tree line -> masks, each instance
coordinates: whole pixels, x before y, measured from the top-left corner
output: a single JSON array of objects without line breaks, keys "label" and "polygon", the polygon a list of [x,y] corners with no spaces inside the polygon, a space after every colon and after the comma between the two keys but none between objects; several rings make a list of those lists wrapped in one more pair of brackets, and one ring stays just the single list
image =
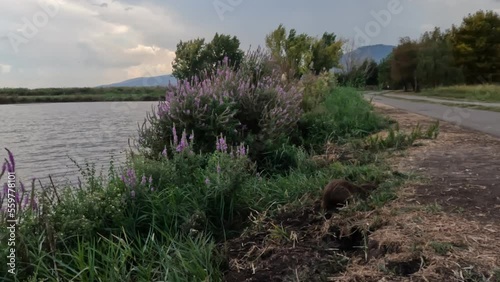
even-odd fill
[{"label": "tree line", "polygon": [[453,25],[450,29],[443,31],[439,28],[423,33],[419,39],[413,40],[408,37],[401,38],[399,43],[389,56],[379,64],[379,81],[382,85],[407,91],[411,90],[417,92],[424,88],[462,84],[500,83],[500,15],[492,11],[484,11],[480,10],[474,14],[470,14],[464,18],[460,26]]},{"label": "tree line", "polygon": [[[316,75],[339,67],[338,81],[340,84],[360,87],[371,85],[386,88],[410,90],[417,92],[424,88],[461,84],[500,83],[500,16],[497,12],[480,10],[463,18],[462,23],[443,31],[439,28],[423,33],[417,40],[406,37],[400,39],[399,43],[387,57],[378,63],[370,59],[348,66],[340,63],[346,41],[338,38],[334,33],[325,32],[321,37],[314,37],[304,33],[298,34],[295,29],[287,30],[282,24],[264,38],[270,55],[270,63],[287,78],[299,78],[308,73]],[[177,46],[176,57],[173,63],[173,75],[178,79],[187,80],[212,74],[218,63],[227,58],[233,67],[238,68],[244,57],[244,52],[240,48],[240,42],[237,37],[217,33],[209,43],[202,38],[181,42]]]},{"label": "tree line", "polygon": [[[320,37],[314,37],[304,33],[298,34],[295,29],[287,30],[282,24],[266,36],[266,46],[270,55],[270,63],[288,78],[299,78],[306,73],[310,72],[317,75],[338,65],[341,54],[342,43],[335,34],[326,32]],[[216,33],[212,40],[208,42],[201,38],[178,43],[176,51],[176,57],[172,65],[174,77],[181,80],[187,80],[212,74],[218,64],[226,57],[233,67],[238,68],[244,56],[244,52],[240,48],[240,40],[235,36],[226,35]]]}]

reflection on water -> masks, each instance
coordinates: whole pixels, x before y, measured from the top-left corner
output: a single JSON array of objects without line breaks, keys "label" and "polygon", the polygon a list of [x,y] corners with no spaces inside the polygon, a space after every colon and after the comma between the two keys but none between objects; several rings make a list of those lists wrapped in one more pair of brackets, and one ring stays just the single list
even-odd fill
[{"label": "reflection on water", "polygon": [[138,125],[143,122],[147,112],[151,112],[152,108],[158,102],[90,102],[88,103],[61,103],[39,104],[0,105],[0,146],[3,151],[1,156],[6,156],[5,147],[12,151],[16,159],[16,173],[19,179],[23,179],[27,182],[34,177],[47,181],[49,173],[58,184],[66,180],[75,181],[79,175],[77,168],[70,158],[75,160],[79,165],[84,165],[86,161],[96,164],[96,168],[108,168],[112,155],[115,163],[123,162],[125,158],[124,152],[128,147],[128,138],[137,138]]}]

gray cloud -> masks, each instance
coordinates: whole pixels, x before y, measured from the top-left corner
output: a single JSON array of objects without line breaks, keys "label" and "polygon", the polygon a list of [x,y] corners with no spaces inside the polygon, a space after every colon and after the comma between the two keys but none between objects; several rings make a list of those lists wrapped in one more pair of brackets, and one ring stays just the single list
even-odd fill
[{"label": "gray cloud", "polygon": [[[357,28],[364,31],[375,19],[373,15],[386,10],[389,2],[398,0],[348,0],[308,2],[300,0],[276,1],[252,0],[212,0],[208,1],[190,0],[177,1],[173,0],[25,0],[12,5],[7,1],[0,1],[2,16],[0,20],[0,87],[95,86],[143,75],[160,75],[170,71],[176,45],[181,40],[187,40],[197,37],[211,38],[216,32],[236,35],[242,41],[242,48],[264,44],[264,36],[282,23],[288,28],[296,28],[298,32],[306,32],[313,35],[320,35],[325,31],[333,32],[345,38],[355,38]],[[422,31],[434,26],[449,28],[453,23],[459,24],[463,17],[480,9],[498,9],[498,0],[471,1],[467,0],[424,0],[420,1],[400,0],[401,13],[391,15],[391,19],[370,38],[370,44],[396,44],[399,38],[406,35],[416,38]],[[47,12],[39,3],[54,5]],[[13,41],[19,35],[28,42]],[[218,3],[225,10],[217,10],[214,3]],[[30,32],[29,24],[35,26],[36,32]],[[23,31],[29,34],[30,38],[23,37]],[[57,10],[52,16],[48,13]]]}]

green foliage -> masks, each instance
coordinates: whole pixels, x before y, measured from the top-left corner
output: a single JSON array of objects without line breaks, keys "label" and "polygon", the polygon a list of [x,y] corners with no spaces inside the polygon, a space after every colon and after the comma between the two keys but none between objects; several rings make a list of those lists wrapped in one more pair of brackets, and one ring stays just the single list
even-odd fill
[{"label": "green foliage", "polygon": [[[300,205],[318,197],[325,184],[334,178],[343,178],[355,182],[392,183],[387,167],[369,157],[365,162],[335,163],[320,168],[312,159],[310,148],[319,149],[329,140],[340,143],[365,136],[386,126],[386,121],[372,111],[371,105],[354,88],[335,88],[335,79],[330,73],[323,73],[318,77],[307,75],[300,81],[284,82],[277,78],[273,63],[266,55],[253,53],[244,58],[239,69],[218,66],[217,72],[202,83],[186,81],[168,89],[167,98],[153,114],[152,123],[142,128],[147,134],[141,135],[145,150],[131,154],[124,168],[119,171],[112,166],[107,177],[99,176],[91,165],[81,170],[85,185],[64,189],[42,190],[39,210],[19,213],[17,278],[22,281],[37,281],[41,279],[67,281],[221,281],[225,265],[218,243],[239,235],[249,223],[249,216],[251,212],[275,214],[285,205]],[[396,194],[388,187],[375,194],[366,207],[381,206]],[[5,240],[0,241],[0,277],[6,281],[6,249]],[[274,239],[295,240],[290,232],[275,225]],[[238,131],[238,121],[250,128],[246,135]],[[242,141],[251,146],[242,153],[242,147],[233,148]],[[228,149],[221,145],[221,130],[226,136]],[[305,38],[294,35],[296,46]],[[204,121],[210,127],[205,131],[199,129]],[[183,132],[180,136],[173,132],[174,125]],[[201,115],[206,104],[211,110]]]},{"label": "green foliage", "polygon": [[376,62],[370,59],[366,59],[360,64],[354,64],[344,72],[339,75],[339,84],[347,87],[362,88],[365,86],[373,86],[378,85],[378,66]]},{"label": "green foliage", "polygon": [[323,71],[329,71],[332,67],[337,66],[340,58],[342,43],[341,41],[336,41],[336,36],[332,33],[324,33],[320,39],[312,37],[304,33],[298,35],[295,29],[291,29],[288,34],[286,28],[281,24],[276,29],[266,36],[266,45],[280,72],[290,79],[295,78],[299,78],[303,75],[311,71],[316,75]]},{"label": "green foliage", "polygon": [[389,128],[388,133],[386,137],[382,137],[381,135],[374,135],[367,138],[366,141],[365,148],[369,150],[376,151],[380,151],[389,149],[400,150],[414,145],[415,141],[422,139],[434,139],[438,137],[439,131],[439,122],[434,122],[436,123],[431,124],[428,129],[424,131],[419,124],[409,133],[404,132],[399,129],[399,125],[396,124],[395,128]]},{"label": "green foliage", "polygon": [[465,78],[467,83],[471,83],[500,82],[500,43],[498,39],[500,36],[500,15],[493,11],[484,11],[480,10],[474,14],[470,14],[464,18],[462,24],[458,27],[453,27],[452,32],[451,39],[453,43],[453,50],[456,62],[463,70]]},{"label": "green foliage", "polygon": [[470,101],[498,102],[500,102],[500,85],[488,84],[480,84],[478,85],[459,85],[444,87],[439,87],[427,90],[422,92],[422,95],[430,96],[448,99],[454,99]]},{"label": "green foliage", "polygon": [[391,64],[391,78],[395,83],[404,87],[405,91],[409,90],[409,85],[414,91],[418,91],[418,87],[416,75],[416,70],[418,63],[418,55],[419,47],[417,42],[410,39],[411,38],[406,37],[401,39],[399,45],[393,50]]},{"label": "green foliage", "polygon": [[429,244],[434,251],[438,254],[444,256],[448,254],[449,252],[453,250],[453,244],[446,242],[441,242],[433,241],[429,243]]},{"label": "green foliage", "polygon": [[236,36],[232,36],[216,33],[211,42],[205,44],[205,39],[199,38],[185,42],[178,43],[176,51],[176,56],[172,64],[174,77],[180,80],[191,80],[195,77],[199,77],[209,76],[213,74],[218,64],[226,58],[231,62],[231,66],[237,68],[243,58],[244,52],[239,49],[240,43]]},{"label": "green foliage", "polygon": [[[221,260],[218,258],[214,242],[205,236],[180,236],[172,237],[166,232],[160,230],[155,233],[150,233],[143,237],[136,236],[123,233],[119,236],[107,237],[98,236],[90,239],[79,239],[75,247],[66,246],[63,240],[61,249],[55,253],[50,253],[32,246],[36,253],[33,254],[36,267],[29,279],[22,281],[46,281],[42,279],[69,281],[189,281],[193,279],[197,281],[204,281],[208,279],[216,279],[222,277],[221,268]],[[42,245],[44,241],[41,236],[38,241],[32,242]],[[27,273],[20,273],[18,278],[26,277]]]},{"label": "green foliage", "polygon": [[164,96],[165,90],[163,87],[104,87],[102,88],[44,88],[36,89],[14,88],[6,88],[0,89],[0,104],[30,103],[65,102],[82,102],[105,101],[158,101]]},{"label": "green foliage", "polygon": [[157,112],[149,114],[146,122],[140,130],[139,148],[143,154],[152,159],[156,159],[171,140],[174,140],[174,128],[181,131],[193,132],[196,139],[193,150],[205,153],[213,152],[216,145],[216,140],[222,133],[228,145],[238,145],[242,143],[250,147],[250,157],[260,165],[267,162],[266,155],[296,130],[298,121],[302,111],[301,107],[302,95],[298,89],[295,81],[283,82],[275,72],[268,73],[263,71],[257,74],[254,69],[244,65],[248,62],[252,64],[256,63],[255,56],[253,60],[246,60],[240,69],[234,70],[226,64],[219,66],[216,73],[202,81],[185,81],[167,91],[166,100],[160,103]]},{"label": "green foliage", "polygon": [[453,55],[452,44],[449,38],[450,38],[449,33],[441,32],[440,28],[436,28],[431,32],[425,32],[422,36],[419,42],[420,48],[417,69],[418,80],[422,88],[425,87],[436,87],[442,85],[450,85],[462,83],[463,81],[462,71],[456,65],[455,59]]},{"label": "green foliage", "polygon": [[392,58],[393,56],[391,52],[386,58],[382,59],[378,65],[378,81],[381,88],[385,89],[390,88],[393,84],[393,82],[391,76],[391,68]]},{"label": "green foliage", "polygon": [[333,33],[329,33],[325,32],[321,38],[312,43],[312,70],[314,74],[319,75],[321,72],[328,71],[339,64],[340,55],[339,56],[342,45],[342,41],[336,41],[336,35]]},{"label": "green foliage", "polygon": [[320,148],[328,141],[335,141],[339,142],[352,138],[365,136],[382,128],[386,125],[386,121],[374,113],[369,102],[365,100],[359,92],[352,88],[340,87],[330,91],[326,97],[325,102],[303,115],[299,125],[303,143],[316,149]]},{"label": "green foliage", "polygon": [[306,112],[308,112],[319,106],[326,98],[326,97],[336,85],[336,79],[333,74],[327,72],[323,72],[319,76],[308,74],[302,77],[300,86],[300,90],[303,94],[302,103],[302,109]]},{"label": "green foliage", "polygon": [[471,14],[464,18],[460,27],[452,26],[451,30],[443,32],[437,27],[432,31],[424,33],[419,40],[412,40],[407,37],[401,39],[399,44],[393,51],[388,61],[382,63],[380,74],[383,85],[390,85],[394,88],[403,87],[406,91],[411,88],[417,92],[423,87],[434,87],[454,85],[465,82],[469,84],[478,83],[495,83],[500,81],[500,44],[497,40],[500,36],[500,16],[494,11],[481,11]]}]

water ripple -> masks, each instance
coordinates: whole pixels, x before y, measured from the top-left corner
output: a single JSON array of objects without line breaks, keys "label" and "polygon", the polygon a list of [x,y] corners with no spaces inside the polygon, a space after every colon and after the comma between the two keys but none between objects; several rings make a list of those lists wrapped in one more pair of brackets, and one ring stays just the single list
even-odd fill
[{"label": "water ripple", "polygon": [[30,179],[34,177],[46,180],[50,174],[56,182],[65,182],[70,179],[74,184],[79,175],[78,169],[68,157],[75,159],[79,165],[84,166],[86,162],[95,163],[97,169],[107,170],[112,154],[116,164],[125,161],[124,150],[128,149],[128,139],[137,136],[138,123],[142,124],[147,113],[156,102],[93,102],[91,103],[56,103],[42,104],[0,105],[0,119],[2,123],[0,130],[0,148],[8,148],[15,154],[17,165],[17,174],[23,179]]}]

